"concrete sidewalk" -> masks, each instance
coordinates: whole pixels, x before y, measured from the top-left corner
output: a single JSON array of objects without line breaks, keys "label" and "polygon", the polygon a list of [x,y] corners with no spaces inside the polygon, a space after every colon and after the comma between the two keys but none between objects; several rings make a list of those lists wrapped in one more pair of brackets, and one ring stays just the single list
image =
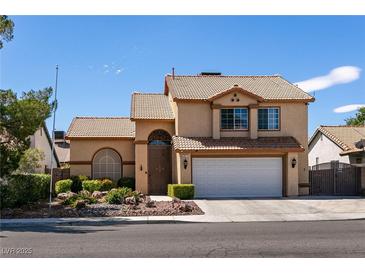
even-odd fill
[{"label": "concrete sidewalk", "polygon": [[167,223],[200,222],[214,223],[221,222],[259,222],[282,221],[314,221],[337,220],[344,220],[365,219],[365,199],[357,197],[335,198],[319,197],[317,198],[307,197],[292,199],[287,198],[279,199],[270,199],[204,200],[194,200],[197,204],[205,213],[205,215],[163,216],[120,217],[69,218],[49,218],[27,219],[1,219],[1,226],[16,226],[50,224],[66,224],[73,225],[82,224],[99,225],[125,223],[140,223],[144,224],[153,223]]}]

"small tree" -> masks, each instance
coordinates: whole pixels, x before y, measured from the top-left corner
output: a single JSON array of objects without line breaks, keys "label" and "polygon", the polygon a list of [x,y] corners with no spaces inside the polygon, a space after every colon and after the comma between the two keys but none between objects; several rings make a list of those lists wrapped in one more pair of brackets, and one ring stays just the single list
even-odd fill
[{"label": "small tree", "polygon": [[29,136],[33,135],[43,124],[46,119],[50,117],[52,109],[55,105],[54,102],[49,102],[52,94],[52,88],[47,88],[42,90],[25,92],[20,98],[11,90],[0,90],[0,177],[3,178],[14,172],[18,167],[19,162],[22,155],[29,147],[30,143]]},{"label": "small tree", "polygon": [[365,107],[361,107],[355,115],[355,117],[350,117],[352,118],[345,119],[347,125],[365,125]]},{"label": "small tree", "polygon": [[19,162],[19,166],[17,170],[17,173],[36,173],[37,169],[41,168],[41,161],[43,161],[45,157],[44,152],[36,148],[28,148],[24,153]]},{"label": "small tree", "polygon": [[4,15],[0,15],[0,49],[3,48],[3,41],[9,42],[10,41],[13,39],[13,34],[14,24],[12,20],[7,17],[9,16]]}]

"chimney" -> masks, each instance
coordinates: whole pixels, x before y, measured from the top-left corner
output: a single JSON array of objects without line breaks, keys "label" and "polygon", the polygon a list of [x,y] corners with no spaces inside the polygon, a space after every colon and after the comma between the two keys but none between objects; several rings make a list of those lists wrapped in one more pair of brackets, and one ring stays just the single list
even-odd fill
[{"label": "chimney", "polygon": [[223,74],[220,72],[202,72],[201,71],[200,76],[220,76]]},{"label": "chimney", "polygon": [[172,79],[174,79],[175,75],[175,68],[173,66],[172,71]]}]

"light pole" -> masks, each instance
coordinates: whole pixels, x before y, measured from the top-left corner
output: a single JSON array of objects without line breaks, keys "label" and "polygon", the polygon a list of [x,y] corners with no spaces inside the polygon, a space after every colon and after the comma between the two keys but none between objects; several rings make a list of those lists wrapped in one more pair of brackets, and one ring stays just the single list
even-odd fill
[{"label": "light pole", "polygon": [[58,77],[58,65],[56,65],[56,71],[55,90],[55,104],[53,112],[53,118],[52,137],[52,143],[51,162],[51,176],[49,192],[49,212],[51,209],[52,198],[53,178],[53,159],[55,147],[54,148],[55,134],[55,130],[56,112],[58,103],[57,100],[57,95]]}]

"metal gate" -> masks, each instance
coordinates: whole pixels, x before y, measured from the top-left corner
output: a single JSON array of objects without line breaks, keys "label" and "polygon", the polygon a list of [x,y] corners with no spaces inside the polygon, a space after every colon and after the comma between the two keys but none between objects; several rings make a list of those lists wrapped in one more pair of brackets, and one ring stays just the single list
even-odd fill
[{"label": "metal gate", "polygon": [[335,162],[322,166],[318,165],[313,167],[309,172],[310,190],[310,195],[360,195],[360,182],[361,178],[360,173],[360,168],[346,164]]}]

